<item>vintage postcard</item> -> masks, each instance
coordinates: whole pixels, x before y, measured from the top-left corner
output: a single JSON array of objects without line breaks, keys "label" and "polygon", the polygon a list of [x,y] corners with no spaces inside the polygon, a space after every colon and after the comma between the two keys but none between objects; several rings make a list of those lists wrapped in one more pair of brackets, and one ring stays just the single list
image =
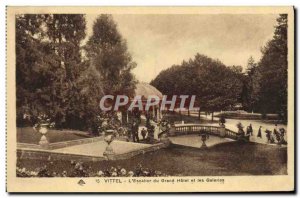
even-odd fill
[{"label": "vintage postcard", "polygon": [[294,139],[295,135],[294,112],[294,7],[288,7],[21,7],[7,6],[7,13],[7,192],[249,192],[294,191]]}]

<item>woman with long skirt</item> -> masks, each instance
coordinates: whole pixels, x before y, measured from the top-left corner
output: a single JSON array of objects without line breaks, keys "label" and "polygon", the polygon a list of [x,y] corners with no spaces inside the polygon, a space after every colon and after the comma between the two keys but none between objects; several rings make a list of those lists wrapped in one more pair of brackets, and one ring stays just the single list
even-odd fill
[{"label": "woman with long skirt", "polygon": [[262,134],[261,130],[262,126],[260,126],[258,132],[257,137],[262,138]]}]

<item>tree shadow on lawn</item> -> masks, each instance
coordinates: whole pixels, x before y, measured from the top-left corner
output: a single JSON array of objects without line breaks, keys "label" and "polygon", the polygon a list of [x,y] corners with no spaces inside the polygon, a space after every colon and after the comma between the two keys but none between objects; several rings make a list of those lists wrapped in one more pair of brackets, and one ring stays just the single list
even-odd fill
[{"label": "tree shadow on lawn", "polygon": [[182,123],[180,122],[184,121],[184,123],[204,124],[210,124],[219,123],[219,118],[215,118],[213,121],[210,119],[206,119],[202,117],[200,117],[200,120],[198,116],[189,115],[185,114],[180,114],[177,112],[170,112],[165,116],[171,121],[177,123]]},{"label": "tree shadow on lawn", "polygon": [[[68,130],[57,130],[49,129],[47,135],[46,133],[47,140],[48,138],[49,143],[61,142],[66,141],[81,139],[91,137],[88,135],[84,134],[84,132]],[[21,128],[17,128],[17,142],[20,143],[38,144],[40,140],[42,135],[31,127],[25,127]]]}]

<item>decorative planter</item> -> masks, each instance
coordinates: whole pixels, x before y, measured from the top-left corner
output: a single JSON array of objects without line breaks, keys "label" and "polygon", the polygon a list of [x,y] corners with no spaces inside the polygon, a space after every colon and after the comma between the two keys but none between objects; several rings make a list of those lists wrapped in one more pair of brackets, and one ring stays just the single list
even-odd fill
[{"label": "decorative planter", "polygon": [[106,137],[105,135],[104,141],[108,144],[103,154],[103,156],[104,156],[109,160],[110,160],[114,159],[115,153],[111,144],[114,140],[115,136],[112,134],[114,134],[114,130],[107,130],[105,133]]},{"label": "decorative planter", "polygon": [[207,133],[203,132],[200,134],[200,135],[202,143],[201,147],[199,148],[204,149],[206,149],[207,148],[206,141],[208,138],[209,137]]},{"label": "decorative planter", "polygon": [[49,143],[47,139],[46,135],[48,131],[48,124],[41,124],[39,128],[38,127],[38,132],[42,135],[40,141],[39,140],[39,145],[44,146],[48,146],[49,144]]}]

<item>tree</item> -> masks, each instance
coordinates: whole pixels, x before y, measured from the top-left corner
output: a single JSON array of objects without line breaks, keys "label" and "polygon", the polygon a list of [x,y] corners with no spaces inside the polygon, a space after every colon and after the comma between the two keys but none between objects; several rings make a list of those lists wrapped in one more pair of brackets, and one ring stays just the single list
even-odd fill
[{"label": "tree", "polygon": [[206,56],[200,54],[196,54],[194,59],[190,59],[189,62],[185,61],[179,66],[173,66],[170,68],[161,72],[151,83],[154,86],[164,94],[169,95],[179,95],[183,94],[188,95],[196,95],[197,104],[198,104],[201,110],[212,112],[228,108],[233,105],[239,100],[242,88],[242,82],[240,79],[241,73],[238,72],[237,67],[231,68],[226,66],[218,60],[214,60]]},{"label": "tree", "polygon": [[246,110],[252,111],[257,110],[256,106],[259,99],[260,81],[261,75],[257,64],[252,56],[249,57],[247,67],[246,73],[243,80],[244,85],[243,89],[243,94],[244,99],[243,106],[244,106]]},{"label": "tree", "polygon": [[258,64],[260,75],[261,75],[260,86],[259,108],[261,112],[278,113],[283,120],[287,121],[287,64],[288,66],[287,54],[288,50],[287,45],[287,14],[281,14],[277,20],[277,25],[275,28],[273,39],[267,43],[265,47],[262,50],[263,56]]},{"label": "tree", "polygon": [[[85,129],[90,128],[95,131],[99,122],[99,116],[103,116],[103,112],[99,109],[99,103],[100,99],[103,94],[122,94],[133,95],[136,80],[130,71],[137,65],[131,59],[130,55],[127,51],[127,46],[125,41],[118,32],[115,24],[110,15],[101,15],[96,21],[94,27],[94,33],[87,43],[85,54],[82,47],[82,42],[85,37],[85,16],[80,14],[35,14],[31,15],[18,15],[16,18],[16,49],[17,61],[16,65],[17,101],[17,122],[18,126],[24,124],[24,119],[25,115],[30,115],[31,125],[34,124],[39,114],[46,114],[56,123],[56,127],[63,128]],[[87,58],[82,56],[87,54]]]},{"label": "tree", "polygon": [[85,37],[85,20],[84,15],[74,14],[64,14],[54,15],[19,15],[16,19],[16,49],[17,61],[16,65],[17,71],[17,101],[18,117],[21,122],[24,113],[31,115],[32,123],[39,114],[46,114],[55,122],[57,127],[78,128],[81,120],[79,107],[82,102],[80,96],[80,91],[78,85],[78,79],[85,66],[82,60],[80,43]]},{"label": "tree", "polygon": [[113,95],[122,94],[131,97],[134,95],[135,85],[136,81],[132,73],[131,74],[132,69],[136,67],[136,63],[132,61],[131,56],[128,51],[126,42],[118,31],[117,28],[117,24],[113,20],[112,16],[103,14],[98,17],[94,23],[93,28],[93,35],[89,39],[86,46],[87,55],[94,67],[100,74],[103,84],[103,90],[105,94],[109,94]]},{"label": "tree", "polygon": [[198,54],[195,57],[194,64],[197,69],[197,77],[195,81],[196,82],[194,86],[198,86],[198,94],[197,95],[200,101],[200,107],[201,109],[212,113],[212,121],[213,119],[213,112],[223,110],[229,108],[238,102],[241,93],[242,87],[242,83],[240,79],[240,74],[233,70],[229,67],[226,67],[223,63],[218,60],[214,60],[206,56]]},{"label": "tree", "polygon": [[[43,102],[39,99],[45,97],[41,90],[47,86],[46,83],[45,75],[41,75],[47,72],[47,68],[43,64],[43,57],[44,55],[43,50],[45,46],[42,40],[45,36],[42,26],[46,16],[42,15],[27,14],[25,15],[17,15],[16,18],[16,96],[17,118],[17,125],[21,126],[25,124],[25,118],[33,122],[38,113],[44,110],[42,104]],[[31,122],[26,124],[32,124]]]},{"label": "tree", "polygon": [[82,63],[80,42],[85,38],[85,28],[86,24],[84,15],[78,14],[56,14],[52,15],[48,15],[46,19],[47,36],[48,40],[47,51],[45,58],[44,64],[50,66],[48,71],[51,82],[48,81],[49,88],[46,90],[49,97],[45,104],[48,108],[50,112],[58,127],[65,127],[76,128],[81,127],[80,108],[78,108],[79,104],[82,102],[80,96],[80,91],[78,87],[78,79],[80,75],[84,70],[84,64]]}]

